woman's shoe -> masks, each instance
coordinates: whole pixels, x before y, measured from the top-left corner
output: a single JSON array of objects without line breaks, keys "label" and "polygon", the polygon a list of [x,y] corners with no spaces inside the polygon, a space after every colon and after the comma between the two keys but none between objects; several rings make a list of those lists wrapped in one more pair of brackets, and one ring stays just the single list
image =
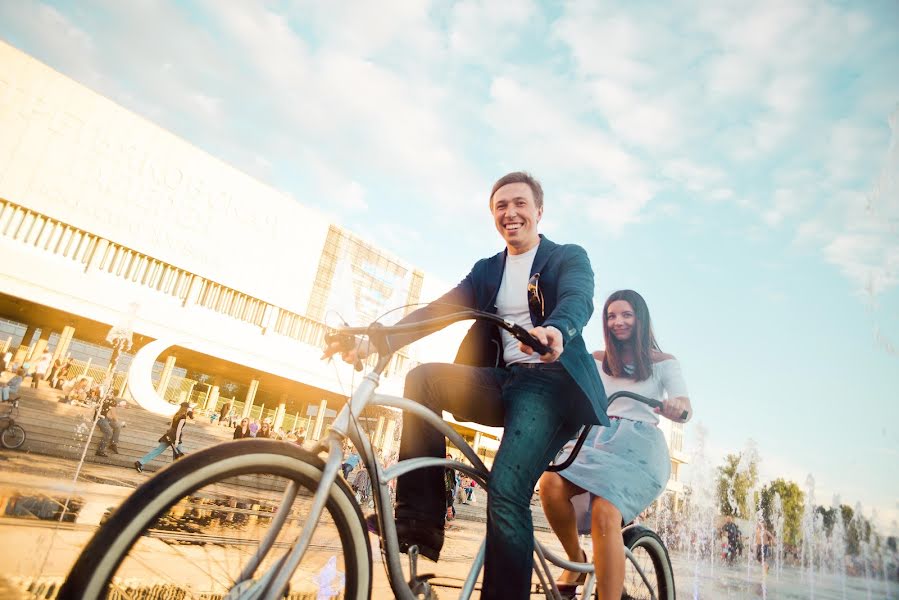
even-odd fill
[{"label": "woman's shoe", "polygon": [[[572,582],[564,582],[556,581],[556,584],[560,592],[563,596],[571,596],[576,592],[576,588],[584,584],[586,580],[587,574],[586,572],[580,572],[577,578]],[[582,549],[583,558],[581,562],[589,562],[585,551]]]}]

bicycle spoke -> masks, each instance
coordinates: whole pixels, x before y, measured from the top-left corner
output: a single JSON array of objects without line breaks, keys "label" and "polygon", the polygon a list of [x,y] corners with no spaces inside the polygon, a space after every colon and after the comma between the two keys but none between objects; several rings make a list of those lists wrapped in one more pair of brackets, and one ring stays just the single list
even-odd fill
[{"label": "bicycle spoke", "polygon": [[[156,519],[129,551],[114,580],[119,587],[132,590],[155,585],[169,585],[183,592],[186,599],[226,593],[238,583],[270,568],[283,559],[306,520],[311,502],[311,490],[300,490],[296,482],[281,480],[275,485],[271,478],[261,477],[254,481],[244,476],[205,487],[180,500]],[[333,521],[325,511],[318,525],[307,555],[290,580],[292,590],[314,589],[313,579],[320,574],[332,556],[337,556],[335,578],[344,571],[340,539],[333,526]]]},{"label": "bicycle spoke", "polygon": [[657,579],[652,559],[645,549],[641,547],[635,547],[626,562],[626,574],[624,592],[624,598],[638,600],[656,600],[657,594],[655,583]]}]

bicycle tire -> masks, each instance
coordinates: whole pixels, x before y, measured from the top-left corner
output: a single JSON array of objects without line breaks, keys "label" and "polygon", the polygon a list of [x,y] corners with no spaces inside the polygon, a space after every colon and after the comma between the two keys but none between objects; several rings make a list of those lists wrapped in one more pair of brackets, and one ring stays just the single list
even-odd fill
[{"label": "bicycle tire", "polygon": [[[675,600],[676,595],[674,578],[669,556],[664,544],[658,536],[650,530],[640,526],[632,526],[623,530],[624,544],[634,555],[636,560],[640,562],[650,582],[654,583],[653,595],[660,600]],[[622,598],[629,599],[638,599],[651,598],[645,584],[631,561],[626,558],[625,573],[625,588]]]},{"label": "bicycle tire", "polygon": [[26,439],[26,433],[24,429],[17,424],[14,423],[3,429],[0,435],[0,443],[4,448],[11,449],[17,449],[23,445]]},{"label": "bicycle tire", "polygon": [[[135,490],[95,533],[76,561],[59,591],[58,600],[73,600],[104,598],[121,563],[155,521],[184,498],[208,485],[239,476],[272,474],[304,485],[313,491],[320,480],[324,464],[320,458],[292,444],[271,440],[252,439],[228,442],[191,454],[163,469]],[[337,530],[344,559],[345,579],[344,598],[357,600],[370,600],[372,584],[372,553],[361,511],[346,483],[339,476],[333,485],[324,509],[332,518]]]}]

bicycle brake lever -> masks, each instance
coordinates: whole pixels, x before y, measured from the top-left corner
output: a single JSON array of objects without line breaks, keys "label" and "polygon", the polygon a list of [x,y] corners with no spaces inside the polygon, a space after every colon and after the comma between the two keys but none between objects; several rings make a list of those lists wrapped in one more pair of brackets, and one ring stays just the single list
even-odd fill
[{"label": "bicycle brake lever", "polygon": [[552,353],[552,349],[541,342],[534,337],[525,329],[519,325],[508,321],[505,322],[510,326],[510,331],[514,337],[524,344],[528,346],[541,355]]}]

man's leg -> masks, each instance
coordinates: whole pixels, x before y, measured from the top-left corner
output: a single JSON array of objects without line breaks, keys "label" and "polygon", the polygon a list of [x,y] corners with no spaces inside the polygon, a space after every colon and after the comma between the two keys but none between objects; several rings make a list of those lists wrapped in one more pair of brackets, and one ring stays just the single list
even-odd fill
[{"label": "man's leg", "polygon": [[503,438],[492,467],[488,491],[486,554],[482,599],[527,599],[529,594],[533,563],[534,536],[530,502],[534,487],[551,460],[580,427],[579,423],[567,421],[566,400],[576,393],[573,382],[563,369],[538,370],[513,367],[511,376],[503,394],[506,410]]},{"label": "man's leg", "polygon": [[121,423],[116,419],[114,420],[109,420],[112,430],[112,435],[110,444],[110,448],[116,453],[118,453],[118,448],[119,438],[122,427]]},{"label": "man's leg", "polygon": [[[501,426],[503,422],[502,387],[509,374],[505,369],[481,368],[452,364],[431,363],[417,366],[406,376],[404,396],[431,409],[439,415],[441,410],[449,411],[458,419],[494,426]],[[446,511],[443,467],[416,470],[397,479],[396,519],[416,519],[442,527]],[[416,457],[444,457],[446,449],[445,437],[419,417],[404,412],[402,436],[399,453],[399,461]]]},{"label": "man's leg", "polygon": [[104,453],[108,443],[112,436],[112,428],[109,423],[109,421],[104,417],[100,417],[96,424],[101,430],[102,436],[95,454],[100,455]]}]

